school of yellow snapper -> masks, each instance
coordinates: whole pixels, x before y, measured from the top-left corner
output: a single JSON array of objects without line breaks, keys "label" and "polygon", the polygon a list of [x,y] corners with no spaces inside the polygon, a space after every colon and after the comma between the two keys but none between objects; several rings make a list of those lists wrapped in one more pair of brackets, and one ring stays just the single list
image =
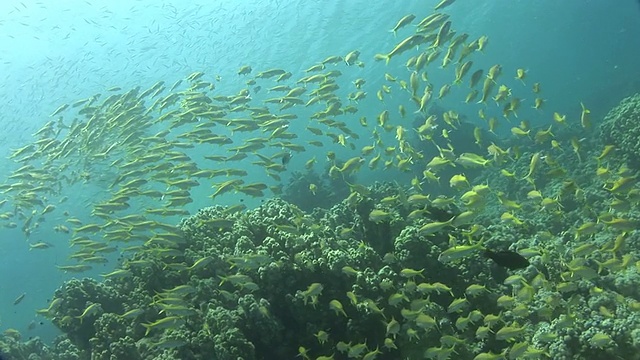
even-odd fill
[{"label": "school of yellow snapper", "polygon": [[[308,148],[340,146],[340,152],[328,151],[326,159],[309,155],[304,168],[325,171],[330,178],[356,175],[363,166],[374,170],[407,173],[419,166],[422,172],[413,178],[406,197],[384,198],[368,216],[376,224],[393,218],[393,204],[401,202],[413,209],[408,219],[416,224],[419,237],[431,237],[448,229],[464,229],[464,238],[453,237],[438,259],[447,264],[481,253],[483,242],[472,240],[483,228],[475,222],[491,201],[500,203],[499,222],[513,227],[526,226],[527,211],[544,212],[556,217],[563,217],[563,196],[587,206],[587,194],[555,157],[572,152],[577,162],[588,164],[582,138],[574,137],[566,143],[553,135],[569,126],[591,129],[590,109],[583,103],[579,119],[570,119],[560,110],[542,113],[545,104],[540,83],[530,82],[525,69],[505,69],[498,63],[487,69],[474,68],[473,58],[488,50],[489,38],[457,32],[444,9],[454,0],[444,0],[420,20],[414,13],[403,16],[391,30],[400,39],[394,47],[375,56],[374,62],[406,62],[407,73],[385,75],[380,89],[367,85],[374,81],[357,76],[365,64],[358,50],[329,57],[309,67],[301,78],[283,69],[254,70],[248,64],[238,69],[238,78],[247,86],[236,93],[223,95],[215,87],[222,79],[209,79],[204,72],[195,72],[171,85],[161,81],[147,89],[113,89],[54,109],[48,122],[34,134],[34,142],[11,152],[9,157],[19,165],[0,186],[3,226],[20,227],[27,237],[52,225],[42,219],[63,211],[66,220],[51,229],[68,235],[72,250],[68,264],[57,266],[64,272],[82,273],[107,260],[106,254],[117,251],[116,244],[130,244],[125,250],[152,254],[175,266],[171,259],[182,254],[177,245],[184,243],[183,233],[172,223],[189,213],[184,206],[201,201],[192,197],[192,190],[212,187],[204,206],[234,192],[256,197],[282,193],[281,177],[290,156],[305,157]],[[377,343],[336,342],[334,354],[312,354],[307,343],[299,348],[300,358],[324,360],[345,357],[372,360],[394,350],[399,337],[415,342],[439,331],[439,320],[429,311],[431,294],[451,294],[446,313],[460,314],[454,325],[461,335],[442,335],[439,344],[425,348],[424,359],[450,359],[469,340],[466,334],[471,330],[476,341],[507,341],[501,353],[479,352],[474,359],[521,359],[554,358],[537,338],[536,347],[529,337],[533,302],[540,290],[557,294],[537,301],[537,317],[555,323],[555,329],[570,328],[577,317],[590,316],[573,312],[573,301],[561,301],[586,281],[593,296],[605,293],[616,299],[617,308],[599,307],[599,315],[613,319],[622,308],[638,313],[640,302],[593,283],[603,272],[640,271],[640,264],[625,244],[639,224],[628,212],[640,202],[636,172],[624,166],[614,170],[607,165],[616,148],[607,144],[600,150],[592,176],[603,184],[608,212],[584,211],[591,219],[564,229],[571,237],[564,252],[556,255],[546,248],[520,248],[518,254],[543,264],[560,261],[560,278],[548,279],[542,271],[528,278],[515,272],[503,282],[514,290],[497,298],[500,313],[483,313],[473,306],[475,297],[491,290],[481,284],[470,284],[462,295],[441,282],[422,282],[424,269],[401,269],[402,284],[379,284],[393,293],[386,299],[360,299],[348,292],[343,299],[320,302],[325,285],[314,281],[298,294],[310,310],[323,306],[346,318],[348,304],[365,306],[385,324],[385,339]],[[487,123],[473,131],[478,151],[459,153],[450,142],[446,148],[436,145],[433,139],[446,140],[461,127],[460,112],[450,108],[440,116],[428,113],[432,104],[452,93],[463,94],[468,111]],[[156,295],[165,317],[143,325],[148,336],[151,331],[179,328],[196,311],[177,300],[195,290],[186,284]],[[91,183],[102,188],[101,199],[91,200],[91,222],[85,222],[65,207],[67,188],[81,189]],[[512,122],[511,135],[539,151],[522,154],[517,146],[505,149],[482,138],[483,128],[493,131]],[[517,194],[464,176],[468,168],[495,172],[522,192]],[[538,110],[552,124],[536,130],[517,116],[523,105]],[[426,206],[446,208],[455,204],[462,212],[444,221],[425,220]],[[359,101],[373,94],[380,100],[375,121],[359,115]],[[231,260],[232,269],[257,268],[272,260],[254,255]],[[595,350],[617,346],[610,334],[596,332],[588,341]],[[249,277],[239,272],[221,279],[246,289],[259,290]],[[429,159],[408,140],[413,131],[423,143],[432,143],[437,155]],[[432,71],[453,72],[451,83],[433,84],[427,74]],[[427,191],[429,186],[450,186],[458,195],[435,197]],[[537,188],[536,178],[562,179],[562,188]],[[387,108],[384,99],[390,96],[404,96],[409,100],[397,109]],[[366,187],[350,184],[352,193],[347,202],[354,203],[366,195]],[[182,266],[194,271],[214,260],[209,256]],[[103,275],[106,279],[131,277],[130,270],[122,269]],[[410,113],[424,115],[424,125],[411,129]],[[98,303],[81,310],[79,320],[99,312]],[[385,316],[386,308],[401,308],[402,319]],[[592,240],[599,232],[607,232],[611,238],[603,245]],[[341,271],[348,277],[357,276],[364,270],[346,266]],[[359,149],[355,143],[365,133],[374,142]],[[315,334],[320,345],[329,341],[330,329]],[[222,217],[207,224],[223,229],[231,224]],[[514,90],[503,83],[506,76],[523,84]],[[45,241],[28,244],[35,251],[53,246]],[[460,173],[444,180],[439,174],[454,167]],[[528,162],[528,172],[515,172],[515,163]],[[245,210],[242,204],[227,208],[228,215]],[[142,310],[134,309],[120,316],[134,319]],[[299,127],[304,125],[306,142],[297,141]],[[244,181],[258,173],[265,175],[262,182]],[[55,300],[40,314],[51,314],[57,305]],[[565,310],[562,316],[552,315],[562,302]],[[560,236],[539,228],[540,237]],[[202,149],[214,149],[216,154],[202,156]],[[170,348],[178,345],[171,342],[158,345]],[[312,183],[309,196],[316,192]],[[549,339],[558,335],[550,330]]]}]

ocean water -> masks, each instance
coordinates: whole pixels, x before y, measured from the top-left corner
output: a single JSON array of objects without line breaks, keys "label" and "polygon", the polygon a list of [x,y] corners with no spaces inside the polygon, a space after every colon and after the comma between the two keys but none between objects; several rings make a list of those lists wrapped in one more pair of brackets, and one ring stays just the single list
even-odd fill
[{"label": "ocean water", "polygon": [[[429,13],[437,1],[283,1],[121,1],[5,1],[0,4],[0,160],[0,183],[10,183],[9,175],[21,165],[7,158],[14,150],[36,141],[31,135],[43,126],[57,107],[101,93],[103,99],[109,95],[108,88],[119,87],[125,92],[140,85],[143,90],[162,80],[168,86],[194,72],[203,71],[205,80],[215,82],[215,93],[236,94],[251,76],[237,76],[238,69],[245,64],[253,68],[252,74],[276,67],[292,72],[292,80],[305,76],[304,70],[332,55],[343,55],[358,49],[363,66],[327,65],[327,70],[338,69],[344,74],[340,81],[342,98],[352,89],[350,81],[366,78],[367,98],[357,104],[360,112],[343,120],[361,136],[353,142],[356,149],[372,144],[370,129],[358,126],[358,118],[365,115],[373,125],[376,117],[385,106],[395,111],[400,104],[406,104],[409,120],[416,106],[406,96],[391,94],[382,105],[375,93],[385,82],[383,73],[409,78],[405,64],[407,53],[388,63],[374,61],[375,54],[389,52],[398,42],[412,33],[413,24],[399,30],[396,36],[388,32],[403,15],[417,14],[414,24]],[[471,40],[486,34],[490,41],[484,53],[473,55],[474,69],[502,64],[504,82],[515,90],[520,84],[514,78],[516,68],[527,69],[526,87],[539,81],[545,103],[543,111],[531,109],[532,94],[518,95],[530,102],[519,112],[518,119],[528,119],[533,127],[551,124],[555,110],[574,120],[580,117],[581,101],[588,105],[597,120],[622,99],[640,90],[640,3],[630,0],[457,1],[445,10],[458,33],[469,32]],[[72,277],[95,276],[111,271],[118,262],[119,252],[106,255],[110,261],[78,276],[57,270],[55,266],[69,264],[69,234],[53,231],[53,227],[64,222],[63,210],[89,224],[92,205],[110,198],[105,188],[119,171],[108,167],[90,168],[88,181],[62,186],[58,195],[42,194],[45,201],[55,202],[57,208],[27,237],[21,229],[23,219],[16,218],[17,228],[0,227],[0,329],[17,328],[25,339],[38,336],[49,343],[59,333],[49,320],[34,314],[36,309],[46,308],[56,289]],[[203,207],[215,204],[233,205],[241,201],[252,209],[264,200],[231,193],[211,201],[209,181],[191,191],[194,202],[184,207],[192,213]],[[305,162],[315,156],[321,164],[328,151],[334,151],[345,160],[360,154],[325,140],[327,146],[294,153],[280,183],[286,184],[294,169],[303,169]],[[476,115],[477,107],[462,105],[462,92],[436,101],[440,108],[456,108],[474,126],[487,127]],[[358,182],[369,186],[373,181],[396,180],[407,183],[414,175],[364,169]],[[438,68],[439,59],[427,68],[430,83],[440,84],[452,81],[454,64],[444,70]],[[244,181],[278,184],[246,161],[230,165],[251,171]],[[297,144],[315,138],[303,129],[309,123],[303,117],[290,125],[298,134]],[[227,150],[213,144],[193,150],[201,155],[223,154]],[[256,134],[228,133],[237,145]],[[29,250],[29,245],[42,241],[54,245],[47,250]],[[502,125],[496,134],[509,138],[511,125]],[[272,82],[264,82],[256,98],[263,98]],[[0,212],[15,211],[10,198]],[[226,166],[218,164],[198,163],[204,168]],[[13,302],[22,294],[26,295],[18,305]],[[279,149],[268,149],[264,153],[272,155]],[[140,202],[130,213],[146,205]],[[307,118],[311,113],[295,110]],[[179,216],[169,221],[177,225]]]}]

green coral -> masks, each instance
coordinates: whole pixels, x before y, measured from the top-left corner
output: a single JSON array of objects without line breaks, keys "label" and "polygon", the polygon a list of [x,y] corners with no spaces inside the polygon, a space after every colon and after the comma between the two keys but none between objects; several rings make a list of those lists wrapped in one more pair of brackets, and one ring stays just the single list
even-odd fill
[{"label": "green coral", "polygon": [[637,165],[640,163],[640,142],[637,141],[640,139],[640,94],[636,94],[622,100],[618,105],[609,111],[600,127],[602,139],[605,144],[615,145],[618,153],[632,164]]},{"label": "green coral", "polygon": [[[514,226],[498,221],[501,210],[488,209],[475,220],[481,226],[471,235],[469,226],[451,227],[430,236],[420,235],[419,227],[436,220],[437,209],[418,218],[407,219],[407,215],[419,205],[408,204],[406,190],[390,184],[378,184],[358,191],[330,209],[316,209],[310,214],[283,200],[272,199],[255,209],[240,213],[221,206],[205,208],[181,222],[180,228],[185,240],[176,245],[179,254],[164,259],[153,247],[140,252],[122,265],[132,273],[132,277],[99,282],[88,279],[67,281],[55,294],[63,300],[52,316],[54,321],[66,334],[67,340],[61,339],[57,346],[66,348],[66,359],[109,359],[127,357],[133,359],[196,359],[198,354],[206,354],[213,359],[250,359],[295,358],[301,346],[312,356],[329,356],[338,348],[361,355],[379,348],[390,358],[439,357],[454,349],[460,358],[470,358],[483,351],[496,353],[510,345],[506,340],[477,339],[475,332],[485,314],[500,314],[500,323],[492,328],[494,333],[504,326],[525,326],[518,340],[528,342],[531,351],[550,352],[556,357],[570,359],[590,353],[608,355],[612,347],[594,348],[589,341],[597,333],[612,337],[617,353],[631,354],[637,334],[630,331],[640,325],[631,300],[639,295],[633,285],[639,274],[633,266],[616,273],[603,272],[597,280],[572,279],[573,288],[560,292],[551,285],[566,280],[567,243],[573,237],[555,228],[557,212],[539,212],[538,216],[527,218],[524,226]],[[518,272],[525,283],[508,285],[502,283],[511,274],[477,253],[447,264],[438,261],[439,254],[466,237],[493,249],[519,249],[538,246],[542,254],[529,259],[533,266]],[[179,326],[145,332],[142,323],[151,324],[168,316],[162,309],[163,293],[178,286],[190,287],[178,300],[190,309]],[[498,306],[497,299],[508,294],[527,305],[527,317],[510,306]],[[580,208],[563,212],[564,220],[582,224],[586,219]],[[490,290],[464,300],[467,286],[480,283]],[[591,239],[598,248],[611,242],[611,233],[603,231]],[[376,208],[392,214],[383,221],[372,221],[368,216]],[[410,312],[419,310],[435,319],[418,324]],[[99,304],[99,311],[80,319],[81,312],[92,304]],[[393,319],[401,322],[396,334],[390,335],[386,326]],[[563,186],[554,180],[547,186],[562,192]],[[606,316],[601,307],[615,311],[614,319]],[[135,308],[141,310],[131,317],[120,316]],[[528,294],[526,284],[535,284],[536,293]],[[462,312],[452,307],[455,301],[463,301]],[[211,259],[200,267],[190,267],[204,258]],[[429,284],[442,283],[440,290],[429,290]],[[631,233],[626,241],[637,243],[637,237]],[[397,349],[383,344],[390,337]],[[595,286],[607,290],[592,296]],[[591,193],[596,200],[604,189]]]},{"label": "green coral", "polygon": [[82,359],[87,357],[83,356],[82,357],[82,353],[77,347],[69,338],[63,337],[58,337],[55,342],[53,348],[57,359],[64,360],[77,360]]},{"label": "green coral", "polygon": [[[322,176],[313,170],[307,170],[303,172],[299,171],[293,171],[290,179],[282,194],[282,198],[292,204],[296,205],[302,210],[309,212],[316,208],[322,208],[327,209],[344,198],[349,195],[349,189],[345,181],[350,182],[354,181],[353,177],[339,178],[332,178],[328,176]],[[313,191],[309,188],[315,184],[315,188]],[[328,174],[328,168],[323,173]]]},{"label": "green coral", "polygon": [[104,313],[94,323],[96,330],[94,337],[90,339],[92,359],[101,360],[108,360],[114,358],[125,358],[133,360],[141,359],[137,350],[136,343],[131,336],[136,336],[134,332],[134,327],[130,327],[130,321],[124,319],[113,313]]},{"label": "green coral", "polygon": [[3,335],[0,338],[0,358],[4,359],[27,360],[52,360],[56,359],[67,360],[67,359],[72,360],[72,358],[66,358],[62,357],[60,358],[38,338],[31,339],[25,342],[20,342],[19,336]]},{"label": "green coral", "polygon": [[[98,332],[94,322],[103,313],[118,313],[122,312],[122,305],[126,300],[124,292],[121,292],[105,283],[99,282],[93,279],[86,278],[81,280],[75,279],[68,281],[59,289],[55,292],[55,297],[64,299],[56,312],[56,316],[53,317],[53,323],[66,333],[79,348],[86,351],[90,349],[90,339]],[[81,316],[86,309],[93,304],[97,304],[97,313],[93,313],[83,317]]]}]

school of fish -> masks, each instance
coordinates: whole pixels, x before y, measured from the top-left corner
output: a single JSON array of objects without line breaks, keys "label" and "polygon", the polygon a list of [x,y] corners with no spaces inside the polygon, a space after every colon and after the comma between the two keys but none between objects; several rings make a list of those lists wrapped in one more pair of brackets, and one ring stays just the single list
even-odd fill
[{"label": "school of fish", "polygon": [[[484,228],[475,221],[493,201],[502,209],[495,222],[515,227],[527,226],[527,212],[544,212],[553,217],[563,217],[563,201],[569,199],[589,208],[588,195],[556,157],[572,155],[575,162],[589,164],[583,138],[573,137],[566,144],[553,134],[572,125],[588,132],[593,127],[588,106],[582,103],[579,118],[570,118],[560,109],[546,110],[541,83],[531,82],[525,68],[507,69],[498,63],[486,69],[474,68],[474,59],[488,50],[489,37],[457,32],[449,15],[442,11],[455,1],[444,0],[421,19],[411,13],[389,24],[391,36],[398,36],[397,45],[371,59],[362,59],[358,50],[327,57],[298,74],[277,68],[255,71],[250,65],[242,66],[232,81],[245,83],[242,89],[226,95],[217,90],[222,80],[197,71],[170,85],[161,80],[149,88],[111,89],[56,108],[31,142],[8,155],[18,166],[0,183],[0,219],[5,227],[20,228],[27,238],[51,230],[68,235],[73,251],[66,264],[57,266],[61,271],[80,274],[108,261],[108,254],[115,251],[149,253],[170,263],[185,238],[175,223],[188,214],[187,204],[203,207],[236,193],[258,198],[281,195],[290,157],[304,158],[305,167],[338,179],[356,176],[362,168],[411,175],[406,197],[384,198],[368,216],[373,223],[385,223],[397,215],[394,205],[407,206],[419,237],[429,238],[456,228],[466,235],[462,238],[450,237],[449,248],[439,255],[440,263],[451,264],[484,253],[511,270],[527,267],[531,258],[540,257],[539,263],[549,263],[553,250],[541,247],[518,249],[515,260],[508,252],[491,252],[476,236]],[[624,243],[640,222],[625,214],[640,202],[637,173],[625,166],[613,170],[607,163],[616,148],[608,144],[600,150],[592,176],[602,182],[607,212],[585,211],[585,220],[562,231],[571,238],[559,259],[564,270],[555,280],[540,272],[526,279],[515,270],[504,282],[514,290],[497,298],[501,314],[483,313],[473,306],[475,297],[491,290],[480,284],[470,284],[463,294],[456,294],[444,283],[421,282],[425,269],[402,269],[403,284],[387,284],[395,292],[387,299],[358,299],[353,293],[320,304],[325,284],[314,282],[297,294],[309,308],[328,307],[338,316],[348,316],[347,306],[363,306],[379,316],[387,334],[380,344],[339,342],[335,350],[351,358],[370,360],[396,348],[399,338],[415,341],[439,330],[439,322],[429,310],[430,295],[450,296],[447,313],[461,313],[454,325],[460,335],[442,335],[440,344],[424,350],[427,359],[452,359],[468,339],[465,334],[472,331],[476,340],[508,341],[502,353],[478,353],[474,359],[534,359],[551,357],[547,350],[527,340],[528,321],[535,298],[538,316],[562,322],[561,328],[573,325],[572,301],[536,297],[542,290],[570,294],[580,281],[592,281],[605,272],[617,272],[640,265]],[[181,326],[197,310],[180,300],[195,289],[186,284],[157,294],[154,302],[165,316],[154,323],[143,323],[147,335]],[[429,111],[440,99],[456,96],[464,99],[465,113],[477,114],[476,152],[458,152],[448,138],[461,128],[461,112],[453,108],[436,115]],[[522,145],[503,148],[483,138],[486,129],[491,133],[514,122],[510,132]],[[361,77],[362,68],[406,61],[406,73],[384,74],[375,79]],[[500,175],[512,188],[475,181],[464,173],[479,169]],[[255,256],[230,259],[230,269],[256,268],[272,261],[269,257]],[[372,95],[379,99],[375,121],[360,115],[359,102]],[[524,106],[534,109],[547,121],[545,127],[533,127],[517,113]],[[446,209],[456,206],[462,211],[441,222],[428,218],[429,205]],[[640,303],[590,283],[594,295],[606,291],[621,305],[639,311]],[[237,286],[257,290],[251,279],[239,272],[220,279]],[[73,191],[89,208],[89,217],[66,205]],[[332,353],[310,355],[308,343],[298,349],[301,359],[334,359]],[[596,348],[611,346],[613,339],[600,332],[589,341]],[[350,183],[350,203],[366,196],[366,188]],[[430,82],[429,72],[450,73],[451,82],[440,84]],[[36,240],[28,244],[30,251],[43,251],[59,244]],[[90,304],[76,317],[81,321],[100,311],[99,304]],[[562,187],[555,190],[538,185],[541,179],[562,179]],[[384,99],[391,96],[407,99],[398,109],[388,108]],[[609,230],[612,239],[603,245],[592,241],[596,233]],[[131,277],[131,271],[121,269],[102,275],[106,279]],[[182,268],[190,271],[210,263],[213,259],[208,256]],[[401,308],[402,319],[385,317],[385,307]],[[428,188],[449,187],[455,195],[432,195]],[[341,272],[355,278],[364,270],[346,265]],[[410,113],[424,118],[424,124],[412,129]],[[328,341],[330,329],[315,334],[321,344]],[[181,347],[180,341],[164,340],[156,346]],[[437,155],[426,159],[421,147],[431,146]],[[45,316],[55,311],[56,300],[39,312]],[[615,318],[615,308],[600,307],[601,314]],[[232,225],[220,217],[212,226],[223,228]],[[358,149],[357,140],[366,136],[372,143]],[[245,210],[244,204],[228,207],[229,214]],[[445,169],[455,169],[458,174],[442,180]],[[138,314],[135,309],[119,316],[133,319]],[[539,237],[558,236],[540,228]],[[205,191],[210,195],[206,200],[192,195]],[[245,180],[258,174],[264,178],[259,182]],[[87,187],[97,195],[82,198]],[[308,196],[315,196],[316,185],[311,184]],[[53,217],[65,219],[59,223],[44,220]],[[448,142],[447,148],[437,145],[435,140]],[[339,146],[339,153],[322,149]],[[423,144],[416,149],[415,136]],[[326,158],[315,155],[325,150]],[[378,89],[368,84],[382,83]]]}]

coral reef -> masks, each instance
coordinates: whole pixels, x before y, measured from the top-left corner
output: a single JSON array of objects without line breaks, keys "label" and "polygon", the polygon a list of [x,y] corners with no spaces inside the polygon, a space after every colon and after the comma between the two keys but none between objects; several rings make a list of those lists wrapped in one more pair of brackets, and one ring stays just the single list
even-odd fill
[{"label": "coral reef", "polygon": [[[377,184],[326,210],[316,209],[311,215],[282,200],[274,199],[249,212],[230,212],[223,206],[204,208],[180,224],[185,241],[177,243],[171,256],[164,255],[161,248],[145,248],[123,264],[126,275],[101,282],[89,279],[67,281],[54,295],[62,301],[48,316],[67,335],[40,357],[47,360],[48,351],[56,351],[56,359],[163,359],[167,358],[198,359],[201,353],[216,359],[260,359],[331,356],[363,357],[384,353],[386,358],[443,358],[454,350],[460,358],[472,358],[474,353],[499,353],[512,339],[524,344],[527,357],[569,359],[589,354],[602,359],[616,347],[616,354],[634,355],[640,321],[637,298],[638,268],[626,265],[618,271],[605,270],[594,276],[567,274],[560,248],[567,246],[562,236],[550,236],[541,231],[549,218],[543,215],[525,220],[528,226],[511,226],[491,220],[495,213],[487,212],[474,223],[485,225],[479,230],[466,226],[450,227],[426,236],[421,231],[422,225],[436,221],[427,214],[412,220],[407,215],[420,206],[409,203],[404,189],[391,184]],[[508,281],[515,275],[474,253],[451,263],[439,262],[439,255],[451,247],[450,241],[468,236],[490,248],[540,248],[530,267],[519,273],[518,281]],[[34,341],[22,345],[15,341],[3,344],[2,351],[15,355],[36,353]],[[593,239],[599,248],[610,241],[610,235],[605,233]],[[377,222],[369,215],[375,208],[390,215]],[[485,328],[496,333],[506,328],[515,334],[508,336],[483,334]],[[596,263],[607,261],[603,253],[588,261]],[[630,233],[627,242],[638,243],[638,236]],[[468,291],[471,285],[477,285],[478,293]],[[165,326],[162,320],[180,319]]]},{"label": "coral reef", "polygon": [[635,166],[640,165],[640,144],[638,140],[640,137],[640,128],[638,125],[640,122],[640,94],[636,94],[622,100],[618,105],[611,109],[604,119],[600,127],[602,141],[606,144],[615,145],[617,152],[620,152],[624,159]]},{"label": "coral reef", "polygon": [[[316,208],[321,208],[328,209],[349,195],[349,188],[343,179],[336,179],[329,177],[324,177],[312,170],[307,170],[303,172],[293,170],[289,184],[285,187],[282,196],[283,199],[299,207],[301,210],[309,212]],[[355,181],[351,178],[347,178],[346,181]]]}]

